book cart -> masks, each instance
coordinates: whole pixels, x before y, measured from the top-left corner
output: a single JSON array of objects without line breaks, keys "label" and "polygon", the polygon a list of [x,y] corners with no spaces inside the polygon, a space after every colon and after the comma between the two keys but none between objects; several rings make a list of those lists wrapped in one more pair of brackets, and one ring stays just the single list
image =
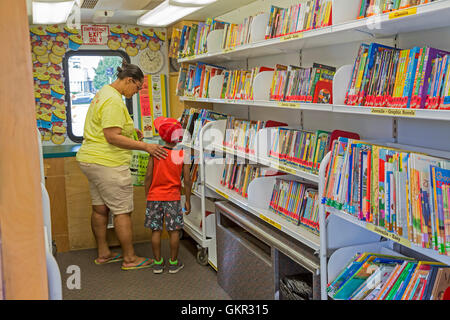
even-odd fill
[{"label": "book cart", "polygon": [[[305,130],[330,130],[337,129],[358,132],[362,140],[425,153],[450,159],[450,148],[447,140],[450,133],[450,111],[440,110],[353,106],[344,105],[344,100],[357,50],[360,44],[375,42],[402,48],[427,45],[445,50],[450,50],[446,39],[450,34],[450,1],[442,0],[407,9],[356,20],[361,0],[333,0],[333,24],[328,27],[301,32],[297,34],[265,40],[261,26],[268,23],[263,16],[252,27],[252,41],[248,44],[226,49],[220,49],[221,30],[212,31],[208,37],[208,53],[182,58],[178,62],[194,63],[199,61],[236,69],[267,65],[272,66],[276,63],[310,65],[314,62],[325,63],[338,67],[333,82],[333,104],[302,103],[270,100],[268,95],[273,72],[262,72],[255,78],[253,86],[255,92],[253,100],[220,99],[220,75],[210,79],[209,98],[182,96],[182,100],[208,102],[214,104],[214,111],[232,115],[241,119],[265,120],[274,119]],[[368,223],[361,222],[340,211],[322,204],[319,211],[320,236],[303,227],[295,225],[269,210],[269,202],[275,181],[275,177],[263,177],[255,179],[249,185],[247,199],[220,185],[220,176],[223,171],[223,163],[217,158],[204,157],[205,152],[259,164],[289,174],[284,178],[305,181],[318,185],[319,195],[323,189],[324,171],[330,158],[330,153],[322,161],[319,174],[304,171],[270,159],[267,152],[271,142],[267,130],[263,129],[257,132],[255,155],[222,146],[226,122],[220,120],[209,123],[201,130],[200,139],[190,146],[199,152],[201,179],[199,196],[201,203],[202,224],[205,220],[206,202],[213,198],[225,199],[305,245],[321,260],[319,265],[312,259],[303,259],[304,267],[320,278],[320,299],[329,299],[326,290],[327,282],[336,277],[350,257],[360,250],[387,254],[402,253],[410,257],[426,258],[450,264],[450,257],[437,254],[434,250],[421,248],[411,243],[381,233]],[[216,246],[211,243],[206,244],[206,230],[200,230],[205,237],[196,239],[201,246],[214,253],[212,259],[216,261]],[[235,15],[243,17],[249,14],[243,7]],[[210,239],[215,240],[215,229],[211,229]],[[325,220],[325,212],[331,213]],[[282,5],[274,1],[274,5]]]}]

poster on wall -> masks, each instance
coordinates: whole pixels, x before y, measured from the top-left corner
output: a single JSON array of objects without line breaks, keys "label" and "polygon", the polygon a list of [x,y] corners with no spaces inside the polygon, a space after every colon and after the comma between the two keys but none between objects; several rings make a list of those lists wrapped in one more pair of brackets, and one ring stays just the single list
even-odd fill
[{"label": "poster on wall", "polygon": [[153,125],[154,119],[161,116],[167,116],[167,103],[166,76],[162,74],[158,75],[150,76],[146,75],[144,79],[144,85],[139,94],[139,98],[142,130],[145,138],[150,138],[158,135]]}]

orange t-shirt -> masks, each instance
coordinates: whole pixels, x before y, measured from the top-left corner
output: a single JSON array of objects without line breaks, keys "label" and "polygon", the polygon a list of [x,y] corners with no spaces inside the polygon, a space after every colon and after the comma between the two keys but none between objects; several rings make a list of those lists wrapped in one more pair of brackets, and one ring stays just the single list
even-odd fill
[{"label": "orange t-shirt", "polygon": [[175,149],[173,150],[167,147],[163,147],[169,152],[165,160],[159,160],[153,157],[153,172],[152,183],[147,198],[148,201],[175,201],[181,199],[181,177],[184,160],[184,153],[182,149]]}]

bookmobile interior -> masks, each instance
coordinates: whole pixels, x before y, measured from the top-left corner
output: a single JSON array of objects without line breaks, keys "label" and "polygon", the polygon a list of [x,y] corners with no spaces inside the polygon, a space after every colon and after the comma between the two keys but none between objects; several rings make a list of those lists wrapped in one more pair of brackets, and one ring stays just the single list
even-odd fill
[{"label": "bookmobile interior", "polygon": [[[0,299],[94,300],[98,299],[199,300],[450,300],[450,143],[450,0],[208,0],[1,0],[0,5],[0,33],[4,42],[1,58],[0,181]],[[75,159],[83,139],[84,119],[99,88],[114,81],[123,59],[140,67],[145,76],[141,91],[124,101],[136,127],[143,132],[145,142],[163,144],[152,123],[159,115],[178,119],[185,130],[181,146],[191,153],[192,209],[184,218],[179,254],[185,265],[178,274],[155,274],[149,269],[122,271],[119,263],[95,265],[97,244],[91,230],[91,200],[88,181]],[[143,182],[149,156],[145,151],[133,151],[130,166],[133,181],[134,209],[131,215],[134,248],[139,256],[152,257],[151,231],[144,226],[146,200]],[[111,215],[107,227],[108,244],[119,253],[121,249]],[[165,229],[162,234],[162,256],[168,256],[169,236]]]}]

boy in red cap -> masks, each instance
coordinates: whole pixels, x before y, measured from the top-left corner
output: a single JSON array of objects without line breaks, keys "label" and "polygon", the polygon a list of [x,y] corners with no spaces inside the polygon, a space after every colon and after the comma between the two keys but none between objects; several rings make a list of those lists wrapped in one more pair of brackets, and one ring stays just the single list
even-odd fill
[{"label": "boy in red cap", "polygon": [[179,230],[183,228],[183,216],[181,204],[181,178],[182,172],[184,177],[184,188],[186,200],[185,209],[185,213],[189,215],[191,206],[190,199],[191,191],[190,162],[190,153],[184,151],[176,146],[181,140],[183,136],[183,130],[181,124],[175,119],[163,117],[159,117],[154,121],[154,125],[160,136],[165,142],[164,148],[168,151],[168,156],[163,160],[159,160],[150,156],[145,181],[145,190],[147,197],[147,203],[145,223],[144,225],[152,230],[152,246],[154,257],[153,273],[162,273],[164,269],[164,260],[161,256],[161,235],[163,228],[163,220],[165,220],[166,228],[169,234],[170,248],[171,257],[168,264],[169,273],[175,273],[184,267],[183,263],[178,259],[179,239]]}]

